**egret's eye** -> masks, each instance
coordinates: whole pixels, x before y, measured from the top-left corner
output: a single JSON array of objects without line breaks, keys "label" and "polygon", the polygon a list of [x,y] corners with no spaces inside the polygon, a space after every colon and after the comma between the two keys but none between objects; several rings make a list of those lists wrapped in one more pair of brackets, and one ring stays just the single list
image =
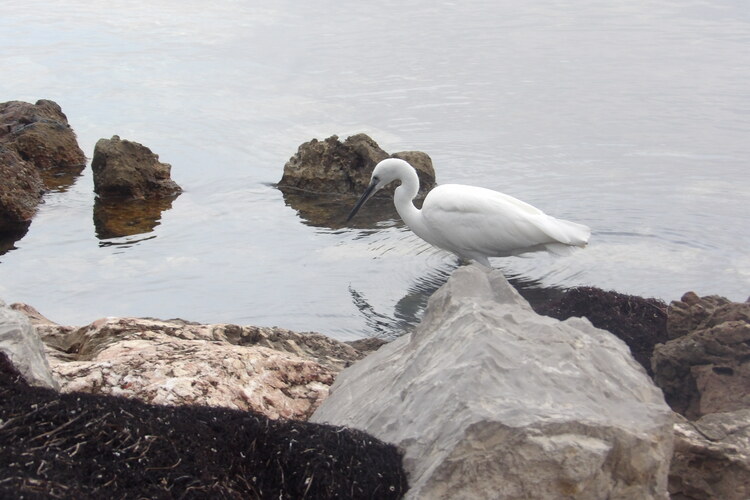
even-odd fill
[{"label": "egret's eye", "polygon": [[376,183],[378,183],[380,179],[376,176],[374,176],[373,178],[372,176],[372,181]]}]

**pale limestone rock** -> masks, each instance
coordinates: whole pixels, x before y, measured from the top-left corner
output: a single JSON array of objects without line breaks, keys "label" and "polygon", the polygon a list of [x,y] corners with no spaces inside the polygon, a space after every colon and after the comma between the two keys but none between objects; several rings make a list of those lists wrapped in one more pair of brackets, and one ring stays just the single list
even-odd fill
[{"label": "pale limestone rock", "polygon": [[[53,362],[52,368],[62,382],[63,392],[81,391],[137,398],[150,403],[172,405],[200,404],[258,411],[272,418],[305,419],[326,395],[334,377],[333,372],[312,361],[264,347],[238,347],[226,342],[181,339],[158,332],[146,330],[122,335],[86,356],[88,360]],[[99,323],[100,331],[107,326]]]},{"label": "pale limestone rock", "polygon": [[460,268],[430,300],[424,320],[414,333],[400,338],[340,373],[328,399],[318,409],[310,420],[357,428],[403,448],[411,488],[406,498],[431,499],[634,499],[667,499],[667,477],[672,449],[672,414],[661,395],[622,341],[605,331],[594,328],[587,320],[574,318],[563,322],[536,315],[499,272],[472,266]]},{"label": "pale limestone rock", "polygon": [[25,315],[8,307],[4,302],[0,301],[0,351],[5,353],[27,382],[32,385],[55,389],[59,388],[58,382],[54,378],[45,354],[44,346],[39,336]]},{"label": "pale limestone rock", "polygon": [[337,372],[365,354],[347,345],[315,333],[303,334],[281,329],[231,325],[206,325],[177,320],[166,321],[143,318],[103,318],[81,328],[65,327],[52,323],[28,306],[16,305],[34,320],[46,343],[52,370],[59,379],[64,392],[81,391],[137,398],[150,403],[175,405],[200,404],[258,411],[272,418],[306,419],[326,396]]}]

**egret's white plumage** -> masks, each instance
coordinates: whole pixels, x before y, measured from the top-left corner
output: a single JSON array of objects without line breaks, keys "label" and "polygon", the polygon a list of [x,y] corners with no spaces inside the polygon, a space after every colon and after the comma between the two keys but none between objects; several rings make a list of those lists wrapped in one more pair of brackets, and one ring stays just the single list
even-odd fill
[{"label": "egret's white plumage", "polygon": [[474,260],[490,268],[488,257],[500,257],[542,250],[555,251],[561,247],[586,246],[591,230],[585,225],[555,218],[528,204],[510,196],[485,188],[453,184],[441,185],[430,191],[425,199],[421,211],[412,204],[419,190],[419,179],[413,167],[404,160],[391,158],[380,162],[373,171],[370,184],[349,215],[350,220],[365,202],[377,191],[394,181],[401,181],[394,194],[394,203],[397,211],[408,227],[422,239],[433,245],[451,252],[467,260]]}]

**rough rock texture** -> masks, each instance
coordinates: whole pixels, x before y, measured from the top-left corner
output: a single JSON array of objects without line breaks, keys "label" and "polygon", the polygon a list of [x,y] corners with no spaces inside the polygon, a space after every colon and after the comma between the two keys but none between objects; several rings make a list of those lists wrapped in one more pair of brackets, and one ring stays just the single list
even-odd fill
[{"label": "rough rock texture", "polygon": [[116,135],[109,139],[100,139],[95,146],[94,156],[92,160],[92,169],[94,176],[94,190],[99,196],[106,197],[135,198],[166,197],[172,197],[179,194],[183,190],[170,177],[171,165],[159,161],[159,157],[148,148],[138,143],[126,140],[122,140]]},{"label": "rough rock texture", "polygon": [[55,389],[59,389],[59,385],[52,374],[45,353],[43,344],[29,320],[25,315],[10,308],[0,301],[0,352],[4,353],[16,367],[27,382],[33,385]]},{"label": "rough rock texture", "polygon": [[669,488],[672,500],[747,500],[750,496],[750,409],[707,415],[694,422],[690,422],[683,418],[675,424],[675,446],[669,480]]},{"label": "rough rock texture", "polygon": [[699,298],[692,291],[670,305],[667,326],[670,336],[683,335],[656,346],[652,361],[655,382],[663,389],[667,401],[674,410],[692,420],[711,413],[726,412],[750,407],[750,302],[736,303],[715,296]]},{"label": "rough rock texture", "polygon": [[403,152],[390,155],[380,148],[376,142],[364,133],[348,137],[343,143],[334,135],[322,141],[314,139],[299,146],[298,151],[285,165],[283,175],[278,185],[280,189],[290,189],[315,193],[361,194],[369,183],[372,171],[378,162],[390,156],[401,158],[410,162],[416,168],[420,181],[420,192],[422,196],[435,186],[435,175],[430,156],[421,152]]},{"label": "rough rock texture", "polygon": [[675,339],[705,327],[708,322],[717,323],[712,318],[716,312],[722,321],[739,321],[750,322],[750,307],[738,307],[729,299],[716,295],[700,297],[693,292],[686,292],[680,301],[674,301],[669,304],[667,330],[669,339]]},{"label": "rough rock texture", "polygon": [[0,143],[0,177],[2,181],[0,185],[0,235],[5,234],[22,236],[26,232],[44,192],[44,186],[38,170],[30,163],[23,160],[15,150]]},{"label": "rough rock texture", "polygon": [[400,498],[407,487],[400,454],[396,449],[360,432],[296,421],[271,420],[259,414],[222,408],[154,406],[130,399],[81,394],[60,394],[51,390],[26,386],[4,355],[0,355],[0,498],[15,499],[183,498],[204,499]]},{"label": "rough rock texture", "polygon": [[406,498],[443,499],[480,498],[591,499],[667,498],[667,476],[672,449],[672,415],[663,398],[621,340],[579,318],[562,322],[535,314],[499,272],[469,265],[456,271],[447,283],[431,297],[423,322],[413,333],[397,339],[340,374],[330,395],[314,414],[311,421],[351,426],[403,447],[411,486]]},{"label": "rough rock texture", "polygon": [[23,236],[36,212],[37,205],[41,202],[44,190],[55,186],[58,182],[52,182],[55,176],[68,174],[77,176],[85,165],[85,157],[78,145],[75,135],[59,105],[50,100],[39,100],[34,104],[18,101],[0,103],[0,209],[0,237],[5,236],[8,242],[0,242],[0,254],[12,246],[12,242]]},{"label": "rough rock texture", "polygon": [[86,162],[85,155],[78,145],[76,137],[59,105],[51,100],[40,100],[33,104],[17,101],[0,103],[0,140],[17,151],[21,158],[32,163],[39,169],[70,168],[82,170]]},{"label": "rough rock texture", "polygon": [[337,372],[365,354],[350,346],[314,333],[303,334],[281,329],[231,325],[205,325],[176,320],[167,321],[131,318],[105,318],[82,328],[62,327],[46,320],[29,306],[13,305],[35,319],[36,327],[47,345],[51,367],[64,392],[79,391],[130,397],[157,404],[199,404],[257,411],[273,418],[306,419],[326,396]]},{"label": "rough rock texture", "polygon": [[562,320],[571,317],[585,317],[596,327],[609,331],[626,343],[637,361],[652,375],[651,359],[655,345],[668,341],[666,326],[667,318],[667,305],[660,300],[651,298],[647,299],[592,287],[578,287],[566,291],[556,300],[540,302],[533,307],[537,313],[547,315]]}]

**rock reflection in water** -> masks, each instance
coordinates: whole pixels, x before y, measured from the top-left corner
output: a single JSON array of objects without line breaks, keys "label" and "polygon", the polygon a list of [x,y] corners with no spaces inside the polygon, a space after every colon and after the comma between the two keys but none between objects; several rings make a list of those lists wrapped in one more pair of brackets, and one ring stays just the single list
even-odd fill
[{"label": "rock reflection in water", "polygon": [[67,192],[69,188],[73,186],[78,178],[82,175],[85,165],[79,165],[77,166],[62,167],[54,169],[46,169],[40,171],[43,183],[45,187],[48,191],[60,193]]},{"label": "rock reflection in water", "polygon": [[162,212],[171,209],[172,203],[177,196],[172,197],[147,199],[102,199],[97,197],[94,205],[93,216],[97,239],[103,240],[152,232],[160,223]]},{"label": "rock reflection in water", "polygon": [[392,201],[391,197],[377,197],[369,200],[366,207],[358,214],[356,218],[347,224],[346,219],[357,200],[355,196],[350,197],[341,195],[304,192],[285,188],[279,188],[283,195],[285,204],[295,210],[304,223],[310,226],[334,229],[340,229],[345,227],[360,228],[369,228],[382,227],[383,221],[396,220],[401,223]]},{"label": "rock reflection in water", "polygon": [[[55,168],[39,169],[39,173],[43,186],[45,192],[54,192],[61,193],[65,192],[74,185],[76,181],[81,175],[85,165],[73,165],[69,166],[63,166]],[[18,227],[17,230],[5,231],[0,234],[0,256],[16,248],[15,243],[22,239],[28,232],[31,220],[23,227]]]}]

